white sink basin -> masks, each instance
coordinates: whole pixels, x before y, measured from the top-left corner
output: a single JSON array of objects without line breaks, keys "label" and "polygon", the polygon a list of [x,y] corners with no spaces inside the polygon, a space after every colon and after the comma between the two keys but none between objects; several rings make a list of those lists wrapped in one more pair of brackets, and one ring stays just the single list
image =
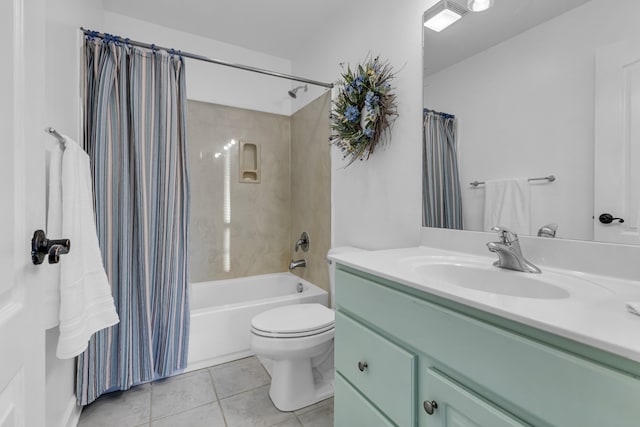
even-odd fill
[{"label": "white sink basin", "polygon": [[415,259],[402,262],[423,281],[445,284],[483,292],[523,298],[542,299],[564,299],[573,296],[601,296],[614,293],[611,290],[573,275],[547,271],[537,274],[502,269],[494,266],[489,262],[485,264],[449,259],[442,257],[435,257],[431,259]]}]

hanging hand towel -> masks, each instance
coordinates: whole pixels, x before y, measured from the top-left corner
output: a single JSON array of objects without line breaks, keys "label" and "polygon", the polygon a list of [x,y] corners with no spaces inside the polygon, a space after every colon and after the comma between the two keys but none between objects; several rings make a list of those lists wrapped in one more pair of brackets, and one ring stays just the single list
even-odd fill
[{"label": "hanging hand towel", "polygon": [[484,226],[485,231],[490,231],[493,226],[503,226],[516,233],[530,234],[530,192],[528,179],[523,178],[519,179],[499,180],[486,180],[485,197]]},{"label": "hanging hand towel", "polygon": [[60,334],[57,350],[57,358],[72,358],[82,353],[87,347],[89,339],[95,332],[118,323],[119,319],[115,309],[113,295],[104,268],[98,242],[94,216],[89,156],[72,140],[65,136],[66,141],[62,161],[62,236],[71,240],[71,251],[61,258],[60,295]]},{"label": "hanging hand towel", "polygon": [[[48,166],[48,176],[47,219],[46,234],[52,238],[59,238],[62,234],[62,191],[61,187],[62,171],[62,158],[63,152],[61,144],[57,141],[51,141],[47,148]],[[52,264],[44,263],[43,267],[48,269],[42,284],[44,296],[44,309],[43,313],[45,330],[55,327],[59,324],[60,296],[60,264]]]}]

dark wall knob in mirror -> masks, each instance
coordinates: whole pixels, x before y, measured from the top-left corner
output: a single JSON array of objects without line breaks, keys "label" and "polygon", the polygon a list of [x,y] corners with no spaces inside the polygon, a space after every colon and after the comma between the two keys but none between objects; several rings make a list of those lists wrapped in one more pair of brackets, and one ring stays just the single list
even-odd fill
[{"label": "dark wall knob in mirror", "polygon": [[608,213],[604,213],[599,216],[599,221],[603,224],[610,224],[614,221],[616,221],[619,223],[624,223],[624,219],[616,217]]}]

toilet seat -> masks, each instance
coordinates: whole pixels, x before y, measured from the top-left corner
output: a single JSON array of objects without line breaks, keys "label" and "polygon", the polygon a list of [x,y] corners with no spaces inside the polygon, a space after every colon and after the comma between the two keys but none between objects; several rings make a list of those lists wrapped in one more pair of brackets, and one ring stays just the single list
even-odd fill
[{"label": "toilet seat", "polygon": [[335,318],[334,312],[321,304],[314,303],[312,304],[297,304],[279,307],[264,312],[254,317],[251,323],[253,333],[260,336],[274,338],[296,338],[317,335],[333,329]]}]

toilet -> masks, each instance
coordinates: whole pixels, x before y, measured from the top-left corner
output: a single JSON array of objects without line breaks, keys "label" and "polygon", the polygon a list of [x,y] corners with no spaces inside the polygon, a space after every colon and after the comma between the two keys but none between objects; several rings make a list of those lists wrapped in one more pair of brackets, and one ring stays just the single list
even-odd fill
[{"label": "toilet", "polygon": [[[251,321],[251,349],[262,361],[266,359],[270,361],[271,384],[269,394],[275,406],[282,411],[293,411],[333,396],[333,377],[334,373],[333,354],[334,323],[335,263],[329,262],[329,276],[332,305],[331,309],[319,304],[297,304],[278,307],[256,315]],[[330,249],[329,255],[359,251],[362,249],[348,247]]]}]

